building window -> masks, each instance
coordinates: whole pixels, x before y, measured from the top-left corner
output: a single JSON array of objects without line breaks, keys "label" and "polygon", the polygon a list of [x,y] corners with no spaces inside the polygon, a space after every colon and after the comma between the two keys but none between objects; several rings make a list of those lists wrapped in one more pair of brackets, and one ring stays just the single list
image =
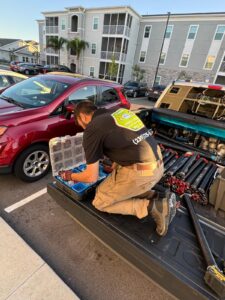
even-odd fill
[{"label": "building window", "polygon": [[163,65],[165,62],[166,57],[166,53],[164,53],[162,52],[160,57],[160,61],[159,64]]},{"label": "building window", "polygon": [[73,17],[72,15],[71,22],[71,31],[73,32],[77,32],[78,28],[78,16],[74,15]]},{"label": "building window", "polygon": [[46,56],[47,62],[48,65],[54,64],[52,65],[58,65],[58,56],[52,56],[48,55]]},{"label": "building window", "polygon": [[29,58],[27,56],[26,58],[26,62],[29,62]]},{"label": "building window", "polygon": [[215,40],[222,40],[224,35],[225,29],[225,25],[219,25],[217,28],[216,33],[214,39]]},{"label": "building window", "polygon": [[31,63],[34,63],[34,59],[32,57],[31,59]]},{"label": "building window", "polygon": [[188,63],[189,58],[189,54],[183,54],[181,58],[180,65],[182,67],[186,67]]},{"label": "building window", "polygon": [[96,54],[96,50],[97,46],[96,43],[92,43],[91,48],[91,54]]},{"label": "building window", "polygon": [[61,29],[64,30],[66,29],[65,20],[66,19],[62,19],[61,24]]},{"label": "building window", "polygon": [[98,17],[94,17],[93,20],[93,30],[98,30],[99,20],[99,18]]},{"label": "building window", "polygon": [[161,80],[161,76],[156,76],[155,83],[155,85],[160,85]]},{"label": "building window", "polygon": [[141,62],[145,62],[146,55],[146,51],[141,51],[140,56],[139,62],[140,61]]},{"label": "building window", "polygon": [[149,38],[151,29],[151,26],[145,26],[144,38]]},{"label": "building window", "polygon": [[94,77],[94,73],[95,69],[94,67],[90,67],[89,71],[89,75],[92,77]]},{"label": "building window", "polygon": [[215,60],[215,56],[213,56],[209,55],[207,58],[207,60],[206,60],[204,68],[207,69],[211,70],[213,67]]},{"label": "building window", "polygon": [[27,61],[26,60],[26,58],[24,57],[22,57],[23,62]]},{"label": "building window", "polygon": [[76,56],[77,55],[76,50],[75,48],[71,48],[70,50],[70,54],[74,56]]},{"label": "building window", "polygon": [[197,33],[198,27],[198,25],[191,25],[189,28],[188,36],[187,39],[192,40],[190,39],[195,39]]},{"label": "building window", "polygon": [[173,25],[168,25],[166,31],[165,37],[166,39],[170,39],[172,34],[173,29]]},{"label": "building window", "polygon": [[46,24],[47,28],[49,26],[58,26],[58,17],[46,17]]},{"label": "building window", "polygon": [[127,27],[131,28],[132,22],[132,17],[129,13],[127,16],[127,25],[126,23]]}]

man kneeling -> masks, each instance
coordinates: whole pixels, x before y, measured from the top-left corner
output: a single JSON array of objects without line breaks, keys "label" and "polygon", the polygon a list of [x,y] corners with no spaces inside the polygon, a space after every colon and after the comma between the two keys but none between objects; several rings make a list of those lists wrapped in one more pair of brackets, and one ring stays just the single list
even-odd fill
[{"label": "man kneeling", "polygon": [[84,130],[83,141],[83,145],[85,153],[87,166],[86,170],[81,173],[73,173],[70,171],[64,171],[60,174],[63,179],[82,182],[93,182],[97,181],[99,174],[99,161],[104,155],[114,162],[112,172],[97,188],[95,197],[93,203],[96,209],[104,212],[128,215],[133,215],[140,219],[151,216],[157,224],[156,232],[162,237],[167,233],[168,227],[176,213],[176,195],[170,192],[160,193],[151,190],[159,180],[163,177],[164,168],[160,149],[152,135],[151,130],[147,129],[140,119],[132,112],[126,109],[122,108],[115,110],[99,109],[90,101],[82,101],[76,106],[74,114],[75,120]]}]

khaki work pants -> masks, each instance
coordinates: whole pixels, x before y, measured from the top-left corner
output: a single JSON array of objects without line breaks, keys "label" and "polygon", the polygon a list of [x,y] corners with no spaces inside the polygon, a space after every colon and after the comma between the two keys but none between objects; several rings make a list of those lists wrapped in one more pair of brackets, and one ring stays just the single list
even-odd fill
[{"label": "khaki work pants", "polygon": [[124,167],[117,165],[113,171],[98,187],[96,191],[96,195],[92,203],[95,207],[97,209],[104,212],[127,215],[134,215],[140,219],[146,217],[148,214],[148,210],[149,200],[140,196],[153,188],[153,186],[162,178],[164,170],[163,163],[159,167],[155,161],[152,165],[152,170],[141,170],[131,169],[127,167]]}]

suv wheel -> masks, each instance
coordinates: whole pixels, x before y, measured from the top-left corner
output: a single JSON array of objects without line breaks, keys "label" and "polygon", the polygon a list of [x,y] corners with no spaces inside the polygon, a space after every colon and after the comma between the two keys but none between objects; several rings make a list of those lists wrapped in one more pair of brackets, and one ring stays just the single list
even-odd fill
[{"label": "suv wheel", "polygon": [[50,164],[49,151],[48,146],[42,145],[34,145],[27,149],[22,152],[22,153],[17,160],[15,164],[14,171],[15,175],[22,180],[28,182],[33,182],[38,180],[45,176],[48,172],[50,168]]},{"label": "suv wheel", "polygon": [[24,73],[25,75],[29,75],[30,73],[30,71],[29,70],[25,70]]},{"label": "suv wheel", "polygon": [[137,97],[137,93],[136,90],[133,94],[133,98],[136,98]]}]

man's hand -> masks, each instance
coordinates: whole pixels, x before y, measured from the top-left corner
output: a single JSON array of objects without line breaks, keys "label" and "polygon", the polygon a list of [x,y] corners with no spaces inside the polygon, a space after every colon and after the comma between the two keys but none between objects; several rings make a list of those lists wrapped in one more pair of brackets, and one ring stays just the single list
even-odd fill
[{"label": "man's hand", "polygon": [[60,170],[59,175],[63,180],[68,181],[72,181],[72,176],[71,178],[72,172],[73,171],[67,170],[65,171],[61,171]]}]

